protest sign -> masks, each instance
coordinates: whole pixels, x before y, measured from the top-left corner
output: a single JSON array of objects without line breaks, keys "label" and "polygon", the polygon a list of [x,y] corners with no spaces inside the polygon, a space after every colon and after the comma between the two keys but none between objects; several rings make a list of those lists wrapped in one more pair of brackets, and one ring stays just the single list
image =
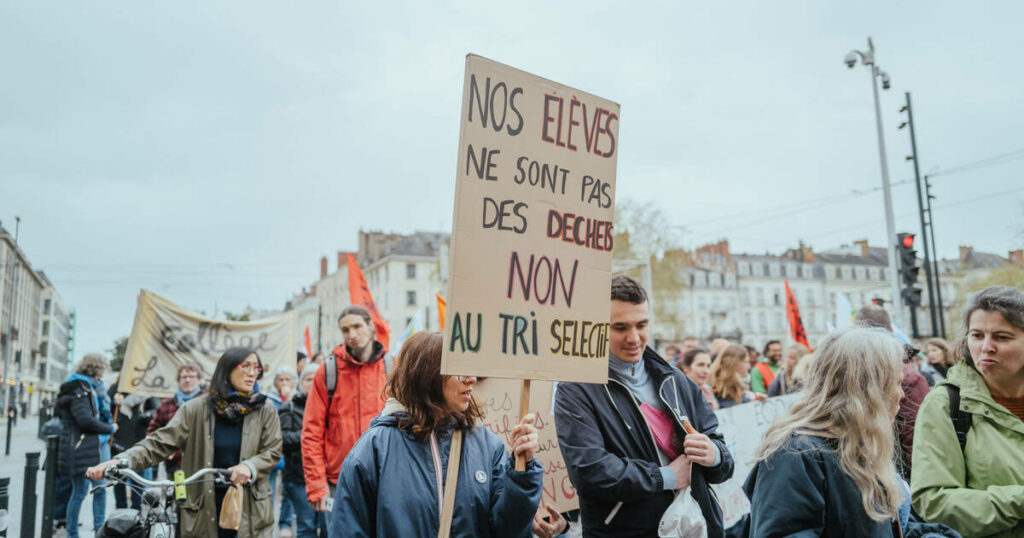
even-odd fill
[{"label": "protest sign", "polygon": [[607,350],[615,181],[618,142],[619,105],[601,98],[471,54],[466,61],[453,226],[444,355],[441,369],[444,374],[605,383],[607,378]]},{"label": "protest sign", "polygon": [[[578,508],[578,500],[575,489],[570,481],[558,443],[552,406],[554,384],[550,382],[533,381],[528,410],[536,415],[539,448],[534,456],[544,469],[542,501],[561,513]],[[484,425],[505,442],[507,448],[511,450],[511,431],[519,422],[518,414],[520,407],[520,382],[516,380],[489,378],[479,381],[474,389],[474,394],[485,414]],[[542,515],[547,516],[547,511],[541,511]]]},{"label": "protest sign", "polygon": [[295,366],[297,345],[295,312],[289,312],[268,318],[249,322],[230,322],[211,319],[176,304],[147,290],[141,290],[132,331],[127,346],[118,391],[168,397],[174,395],[177,388],[176,372],[179,366],[190,363],[198,365],[202,370],[203,380],[209,380],[220,357],[227,349],[237,346],[252,348],[260,358],[265,371],[261,386],[268,387],[274,371],[281,365]]},{"label": "protest sign", "polygon": [[726,445],[735,462],[734,474],[728,481],[712,486],[722,505],[725,529],[735,524],[751,510],[749,500],[741,488],[753,466],[753,461],[762,439],[763,435],[776,420],[786,415],[798,395],[787,395],[768,399],[763,402],[754,402],[722,409],[716,412],[719,422],[718,431],[724,436]]}]

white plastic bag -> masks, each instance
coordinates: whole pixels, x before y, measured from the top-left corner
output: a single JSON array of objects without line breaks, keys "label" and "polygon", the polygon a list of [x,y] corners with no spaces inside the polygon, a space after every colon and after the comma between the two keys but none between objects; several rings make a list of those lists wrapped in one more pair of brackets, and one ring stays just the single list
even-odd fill
[{"label": "white plastic bag", "polygon": [[690,488],[688,487],[677,493],[675,498],[661,518],[658,529],[658,538],[707,538],[707,526],[700,507],[690,493]]}]

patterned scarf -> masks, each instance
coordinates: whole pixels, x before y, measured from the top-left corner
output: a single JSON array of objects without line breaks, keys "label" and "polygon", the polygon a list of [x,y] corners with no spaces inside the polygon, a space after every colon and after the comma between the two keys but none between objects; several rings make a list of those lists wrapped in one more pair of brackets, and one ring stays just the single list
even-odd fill
[{"label": "patterned scarf", "polygon": [[212,404],[214,413],[221,419],[231,423],[236,423],[242,420],[244,416],[260,409],[264,404],[267,396],[259,392],[258,382],[252,391],[232,391],[223,395],[215,388],[210,389],[210,400]]}]

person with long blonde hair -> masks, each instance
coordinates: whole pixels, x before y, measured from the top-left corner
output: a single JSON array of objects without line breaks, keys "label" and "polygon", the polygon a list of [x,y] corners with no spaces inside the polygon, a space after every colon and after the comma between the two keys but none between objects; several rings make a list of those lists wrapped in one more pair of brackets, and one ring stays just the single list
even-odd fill
[{"label": "person with long blonde hair", "polygon": [[748,392],[744,382],[748,366],[748,353],[744,346],[737,344],[730,344],[718,353],[711,367],[710,378],[710,384],[721,409],[751,401],[752,397]]},{"label": "person with long blonde hair", "polygon": [[830,334],[816,351],[803,390],[787,416],[769,428],[757,453],[755,466],[743,486],[752,504],[748,535],[763,538],[797,535],[858,538],[899,536],[898,512],[908,499],[895,470],[896,442],[893,424],[902,394],[902,347],[891,334],[877,329],[851,328]]}]

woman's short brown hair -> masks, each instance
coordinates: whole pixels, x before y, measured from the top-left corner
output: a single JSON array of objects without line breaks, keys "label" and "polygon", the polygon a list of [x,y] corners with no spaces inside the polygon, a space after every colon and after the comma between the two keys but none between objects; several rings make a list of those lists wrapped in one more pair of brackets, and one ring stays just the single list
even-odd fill
[{"label": "woman's short brown hair", "polygon": [[109,364],[105,356],[99,353],[88,353],[79,362],[76,367],[76,372],[91,378],[99,377],[108,369]]},{"label": "woman's short brown hair", "polygon": [[399,415],[398,428],[408,432],[417,440],[425,440],[432,432],[446,428],[453,422],[459,429],[471,429],[484,415],[475,399],[470,400],[468,409],[459,413],[452,413],[447,408],[443,392],[443,385],[447,376],[440,375],[440,369],[443,341],[441,334],[437,332],[419,332],[404,342],[396,362],[397,366],[387,384],[387,392],[406,407],[406,414]]}]

